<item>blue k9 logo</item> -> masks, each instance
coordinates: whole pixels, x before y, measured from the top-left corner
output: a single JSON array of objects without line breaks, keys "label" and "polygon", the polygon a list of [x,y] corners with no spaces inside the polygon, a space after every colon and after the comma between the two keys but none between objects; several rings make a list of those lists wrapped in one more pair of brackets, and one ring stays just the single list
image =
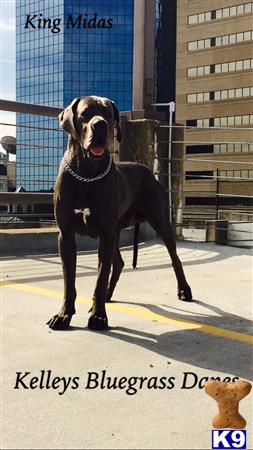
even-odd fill
[{"label": "blue k9 logo", "polygon": [[246,430],[212,430],[212,449],[246,449]]}]

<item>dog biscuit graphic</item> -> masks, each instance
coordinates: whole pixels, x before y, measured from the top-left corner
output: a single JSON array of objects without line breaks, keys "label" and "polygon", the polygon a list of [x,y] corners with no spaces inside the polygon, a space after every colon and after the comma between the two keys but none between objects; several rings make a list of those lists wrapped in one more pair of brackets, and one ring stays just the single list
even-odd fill
[{"label": "dog biscuit graphic", "polygon": [[230,382],[229,383],[218,381],[210,380],[205,383],[205,392],[218,402],[219,413],[213,418],[212,422],[213,428],[224,428],[241,429],[245,428],[246,424],[246,420],[239,414],[238,407],[239,401],[247,395],[248,395],[251,389],[252,385],[248,381],[244,381]]}]

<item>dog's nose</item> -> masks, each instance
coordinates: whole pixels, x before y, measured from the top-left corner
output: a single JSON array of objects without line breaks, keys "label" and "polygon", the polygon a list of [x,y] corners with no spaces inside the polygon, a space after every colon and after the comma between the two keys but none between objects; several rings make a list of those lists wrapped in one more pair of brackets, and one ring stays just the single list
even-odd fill
[{"label": "dog's nose", "polygon": [[103,134],[107,132],[108,128],[108,125],[106,121],[102,119],[98,119],[92,123],[91,127],[93,131],[94,132],[98,132]]}]

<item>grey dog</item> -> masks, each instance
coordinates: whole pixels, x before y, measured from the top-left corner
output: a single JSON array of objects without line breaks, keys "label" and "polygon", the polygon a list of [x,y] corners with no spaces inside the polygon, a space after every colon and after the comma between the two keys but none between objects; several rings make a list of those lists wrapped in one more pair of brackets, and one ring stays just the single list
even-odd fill
[{"label": "grey dog", "polygon": [[[61,127],[69,134],[68,147],[62,160],[56,182],[54,198],[56,220],[60,230],[59,237],[59,249],[62,261],[64,280],[64,301],[60,312],[49,320],[48,324],[51,329],[67,329],[75,310],[76,291],[75,286],[76,256],[75,233],[99,238],[98,263],[98,274],[88,326],[92,330],[104,330],[108,325],[105,303],[110,300],[124,264],[119,249],[118,242],[121,229],[132,224],[148,221],[162,239],[167,248],[171,258],[178,284],[178,299],[186,301],[192,301],[191,290],[186,280],[180,259],[177,254],[175,240],[168,219],[168,208],[163,190],[149,169],[145,165],[127,162],[113,163],[108,147],[115,128],[117,133],[117,140],[121,141],[120,119],[118,110],[112,101],[103,97],[90,96],[76,98],[59,116]],[[112,266],[112,273],[109,284],[109,277]]]}]

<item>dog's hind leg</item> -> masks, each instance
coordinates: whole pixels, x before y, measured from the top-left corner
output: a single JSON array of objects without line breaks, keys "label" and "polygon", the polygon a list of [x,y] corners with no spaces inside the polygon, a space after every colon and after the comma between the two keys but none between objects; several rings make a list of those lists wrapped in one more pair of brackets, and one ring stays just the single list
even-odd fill
[{"label": "dog's hind leg", "polygon": [[110,301],[113,294],[114,290],[124,266],[124,262],[121,255],[118,244],[115,247],[113,258],[112,270],[112,274],[109,283],[107,290],[106,297],[106,302]]},{"label": "dog's hind leg", "polygon": [[149,221],[151,225],[162,239],[169,253],[171,258],[174,271],[177,279],[178,285],[178,298],[183,301],[192,301],[192,294],[191,289],[186,280],[181,261],[180,260],[177,254],[176,248],[176,244],[172,229],[170,223],[167,221],[165,213],[161,215],[163,216],[158,219],[153,217]]}]

